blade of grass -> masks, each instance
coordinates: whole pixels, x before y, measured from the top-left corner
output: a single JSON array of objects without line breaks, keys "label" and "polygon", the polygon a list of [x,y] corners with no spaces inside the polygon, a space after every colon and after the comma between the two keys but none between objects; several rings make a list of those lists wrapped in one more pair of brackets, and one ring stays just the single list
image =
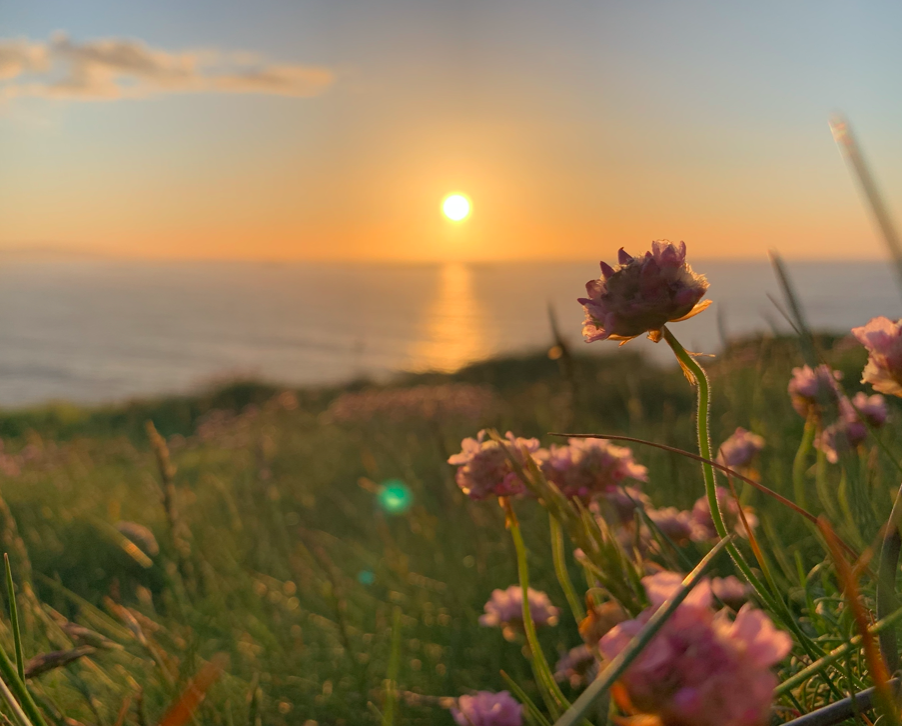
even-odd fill
[{"label": "blade of grass", "polygon": [[555,572],[570,607],[576,623],[579,624],[585,616],[585,611],[570,578],[566,563],[563,533],[561,526],[554,514],[549,512],[550,534]]},{"label": "blade of grass", "polygon": [[7,705],[19,726],[33,726],[32,722],[29,720],[20,704],[15,698],[4,680],[0,677],[0,696]]},{"label": "blade of grass", "polygon": [[557,720],[554,726],[575,726],[587,713],[597,699],[607,692],[645,648],[701,579],[719,554],[732,543],[734,535],[730,535],[717,543],[684,580],[680,591],[657,610],[642,629],[624,650],[612,660],[593,683],[583,692],[570,709]]},{"label": "blade of grass", "polygon": [[4,552],[4,558],[10,615],[10,619],[14,638],[14,645],[15,649],[17,670],[20,680],[25,681],[24,659],[15,592],[11,568],[8,554]]},{"label": "blade of grass", "polygon": [[522,688],[502,669],[500,673],[505,682],[517,698],[526,708],[531,718],[540,726],[552,726],[549,722]]},{"label": "blade of grass", "polygon": [[228,656],[223,653],[219,653],[205,663],[195,676],[188,684],[177,701],[169,709],[160,722],[160,726],[181,726],[189,721],[205,696],[207,691],[216,683],[228,663]]}]

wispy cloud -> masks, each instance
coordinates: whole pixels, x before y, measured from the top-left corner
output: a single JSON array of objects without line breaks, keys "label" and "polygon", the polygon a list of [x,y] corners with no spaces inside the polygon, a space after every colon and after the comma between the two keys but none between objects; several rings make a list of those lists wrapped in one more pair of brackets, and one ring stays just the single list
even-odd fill
[{"label": "wispy cloud", "polygon": [[76,42],[63,33],[56,33],[46,42],[35,42],[23,39],[0,39],[0,97],[11,98],[26,96],[78,100],[108,100],[126,98],[140,98],[167,93],[256,93],[302,97],[314,96],[322,92],[335,81],[334,73],[329,68],[296,64],[277,64],[248,52],[228,53],[213,50],[173,52],[154,48],[139,40],[111,38]]}]

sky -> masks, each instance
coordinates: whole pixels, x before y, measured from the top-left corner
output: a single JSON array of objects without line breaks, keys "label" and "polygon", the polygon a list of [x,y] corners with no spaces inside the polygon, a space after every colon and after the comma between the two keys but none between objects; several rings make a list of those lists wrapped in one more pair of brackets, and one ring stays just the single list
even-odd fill
[{"label": "sky", "polygon": [[[752,2],[536,0],[157,0],[151,4],[116,0],[13,0],[0,16],[0,250],[50,250],[144,258],[395,261],[611,258],[621,246],[638,253],[654,239],[686,240],[691,256],[760,259],[772,248],[789,258],[880,258],[884,247],[827,124],[832,112],[846,114],[892,211],[902,207],[902,44],[902,6],[888,2]],[[440,214],[441,200],[450,192],[463,192],[473,201],[472,215],[454,224]]]}]

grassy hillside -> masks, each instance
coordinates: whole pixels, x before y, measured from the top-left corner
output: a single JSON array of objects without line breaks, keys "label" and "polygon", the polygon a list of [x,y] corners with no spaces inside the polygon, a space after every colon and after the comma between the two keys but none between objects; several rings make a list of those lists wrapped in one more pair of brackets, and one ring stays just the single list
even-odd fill
[{"label": "grassy hillside", "polygon": [[[0,533],[16,574],[26,657],[74,647],[76,640],[59,627],[67,618],[99,632],[116,643],[32,680],[40,704],[85,724],[155,723],[206,661],[226,653],[229,665],[195,714],[198,724],[379,724],[391,658],[394,612],[400,613],[397,647],[399,700],[395,723],[451,724],[443,699],[477,689],[503,690],[502,669],[533,695],[532,674],[519,646],[476,622],[492,589],[516,583],[514,552],[497,503],[467,501],[455,484],[446,457],[459,450],[460,440],[487,426],[552,443],[552,431],[624,433],[693,451],[695,394],[677,368],[663,370],[614,345],[606,356],[553,360],[543,355],[483,362],[452,375],[405,376],[390,389],[462,383],[478,386],[484,399],[438,417],[407,403],[335,406],[342,394],[370,389],[364,382],[343,388],[286,392],[270,386],[242,382],[205,394],[89,410],[62,406],[0,414],[4,453],[0,463],[0,489],[9,511],[0,510]],[[758,339],[738,343],[707,365],[714,391],[713,436],[716,445],[741,424],[766,438],[760,469],[764,484],[791,496],[793,459],[804,427],[785,393],[791,369],[802,362],[792,340]],[[759,512],[761,541],[776,563],[774,575],[787,592],[799,592],[798,557],[806,573],[825,558],[812,532],[799,518],[752,489],[741,494]],[[657,506],[689,507],[704,492],[698,465],[673,454],[637,445],[633,454],[650,469],[647,491]],[[551,565],[547,515],[536,504],[519,504],[535,585],[565,611],[566,604]],[[860,348],[826,336],[819,341],[853,393],[866,356]],[[875,510],[888,514],[895,480],[891,463],[875,454],[871,484]],[[581,642],[572,618],[564,614],[559,625],[540,634],[550,659]],[[174,469],[169,517],[163,504],[166,478],[145,428],[147,420],[164,436]],[[382,484],[393,479],[409,488],[413,503],[400,514],[379,497]],[[896,453],[902,414],[896,406],[883,440]],[[116,528],[122,522],[138,523],[151,532],[160,550],[131,530],[131,541]],[[12,652],[8,619],[0,620],[0,638]],[[689,558],[702,556],[698,545],[689,545]],[[722,575],[732,571],[728,560],[721,561]],[[805,618],[804,596],[794,599]],[[572,579],[583,577],[571,559]]]}]

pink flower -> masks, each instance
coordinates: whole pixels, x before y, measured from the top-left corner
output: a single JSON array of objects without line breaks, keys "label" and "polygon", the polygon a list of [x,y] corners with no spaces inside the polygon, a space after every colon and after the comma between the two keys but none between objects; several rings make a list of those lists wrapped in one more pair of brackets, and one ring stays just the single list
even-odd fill
[{"label": "pink flower", "polygon": [[461,453],[453,455],[448,459],[448,463],[459,467],[456,474],[456,483],[471,499],[478,500],[485,499],[491,496],[509,496],[523,493],[526,487],[514,469],[509,457],[512,455],[522,466],[526,466],[527,458],[539,448],[538,440],[515,437],[510,431],[506,435],[507,443],[502,444],[489,438],[485,429],[478,433],[477,439],[469,438],[463,439]]},{"label": "pink flower", "polygon": [[[700,582],[627,670],[621,680],[633,705],[640,713],[656,715],[665,726],[761,726],[767,723],[777,680],[769,668],[785,657],[791,649],[791,640],[787,634],[776,630],[766,614],[744,605],[733,621],[724,610],[716,615],[711,606],[711,590],[707,581]],[[635,619],[616,625],[600,642],[601,653],[608,660],[615,658],[642,628],[660,605],[678,591],[682,578],[676,573],[664,572],[642,579],[652,605]]]},{"label": "pink flower", "polygon": [[578,498],[585,502],[600,494],[615,492],[626,479],[647,482],[647,469],[635,462],[629,448],[614,445],[604,439],[570,438],[567,446],[552,445],[548,451],[543,450],[536,456],[541,462],[544,475],[558,487],[567,498]]},{"label": "pink flower", "polygon": [[451,713],[457,726],[522,726],[522,706],[506,691],[496,693],[481,691],[472,696],[466,695],[460,696],[457,700],[457,706],[451,708]]},{"label": "pink flower", "polygon": [[[518,585],[513,585],[505,590],[495,589],[484,607],[486,613],[479,618],[479,624],[488,627],[502,627],[506,639],[512,639],[517,632],[522,632],[523,625],[522,598],[522,588]],[[557,625],[560,610],[552,605],[547,593],[528,588],[528,600],[531,617],[536,627]]]},{"label": "pink flower", "polygon": [[[721,513],[728,531],[734,530],[743,537],[747,537],[748,533],[740,516],[740,505],[728,490],[722,487],[717,487],[716,491]],[[707,496],[702,496],[695,502],[692,512],[693,523],[695,527],[695,539],[700,540],[710,540],[717,539],[717,533],[711,515]],[[748,507],[743,507],[742,511],[749,526],[753,529],[757,526],[758,521],[752,509]]]},{"label": "pink flower", "polygon": [[841,379],[842,375],[839,371],[834,371],[823,364],[813,370],[808,366],[793,369],[788,391],[794,408],[802,417],[807,419],[811,415],[821,416],[824,412],[824,407],[836,404],[842,394],[836,382]]},{"label": "pink flower", "polygon": [[824,452],[831,463],[837,463],[841,454],[853,451],[868,438],[868,426],[862,421],[852,404],[846,397],[842,397],[838,403],[839,416],[836,421],[818,432],[814,442],[815,447]]},{"label": "pink flower", "polygon": [[880,428],[886,423],[888,416],[888,410],[883,396],[879,394],[875,394],[870,396],[863,392],[858,392],[852,399],[852,404],[855,410],[872,428]]},{"label": "pink flower", "polygon": [[731,574],[725,578],[714,578],[711,584],[712,592],[721,602],[735,610],[739,610],[748,599],[750,592],[750,587]]},{"label": "pink flower", "polygon": [[[647,509],[652,505],[649,497],[638,489],[634,487],[621,486],[611,491],[605,492],[602,496],[601,502],[607,505],[605,513],[611,518],[611,523],[625,526],[634,524],[636,508]],[[597,511],[594,504],[593,511]]]},{"label": "pink flower", "polygon": [[573,648],[568,652],[562,655],[555,667],[555,680],[569,682],[572,688],[577,688],[584,685],[593,680],[597,672],[598,661],[595,652],[586,645],[582,644]]},{"label": "pink flower", "polygon": [[734,433],[721,444],[716,461],[722,465],[735,470],[747,467],[753,459],[763,448],[765,444],[763,437],[750,432],[739,426]]},{"label": "pink flower", "polygon": [[616,269],[601,261],[602,277],[586,283],[587,297],[578,300],[583,306],[586,314],[583,331],[586,342],[608,339],[626,341],[647,332],[656,343],[662,336],[661,330],[667,322],[677,322],[699,313],[709,305],[711,301],[699,302],[709,287],[704,275],[696,275],[685,261],[686,247],[684,241],[677,245],[665,240],[652,242],[652,250],[635,259],[621,248],[618,254],[619,263]]},{"label": "pink flower", "polygon": [[877,391],[896,396],[902,396],[902,320],[894,322],[883,316],[871,319],[865,326],[853,328],[851,332],[868,351],[868,361],[863,371],[862,382],[871,384]]},{"label": "pink flower", "polygon": [[674,507],[658,509],[647,509],[648,516],[660,531],[676,544],[681,545],[696,538],[696,527],[692,512],[679,510]]}]

